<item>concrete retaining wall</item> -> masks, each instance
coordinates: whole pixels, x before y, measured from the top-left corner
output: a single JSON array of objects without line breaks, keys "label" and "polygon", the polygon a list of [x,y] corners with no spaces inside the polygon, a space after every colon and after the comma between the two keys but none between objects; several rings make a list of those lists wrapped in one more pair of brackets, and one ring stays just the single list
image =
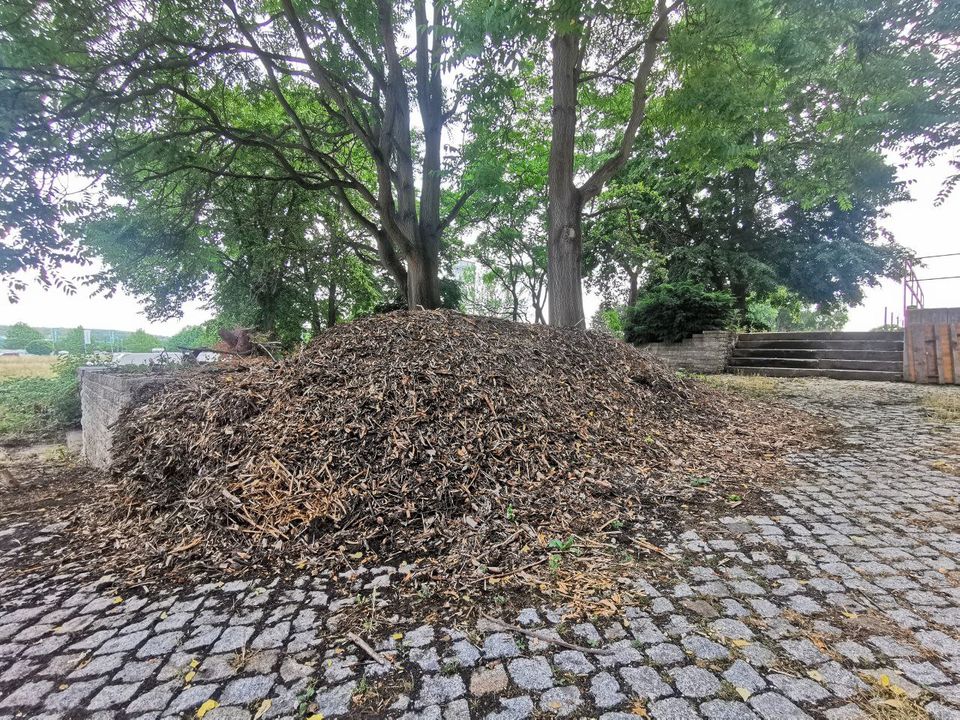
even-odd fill
[{"label": "concrete retaining wall", "polygon": [[105,468],[110,466],[112,459],[112,435],[114,426],[123,409],[143,398],[145,388],[170,380],[169,376],[154,374],[137,374],[126,372],[118,372],[112,368],[85,367],[79,369],[80,393],[81,400],[82,452],[87,462],[96,467]]},{"label": "concrete retaining wall", "polygon": [[948,308],[907,308],[907,316],[906,325],[919,324],[947,324],[960,323],[960,307],[952,307]]},{"label": "concrete retaining wall", "polygon": [[705,331],[677,343],[650,343],[640,348],[656,356],[672,368],[681,369],[691,372],[714,374],[723,372],[731,355],[738,334],[731,331]]}]

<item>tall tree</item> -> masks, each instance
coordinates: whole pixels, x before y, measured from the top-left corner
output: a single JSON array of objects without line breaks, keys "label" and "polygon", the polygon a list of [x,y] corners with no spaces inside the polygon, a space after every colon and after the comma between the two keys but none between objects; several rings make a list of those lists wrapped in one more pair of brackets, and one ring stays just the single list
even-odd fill
[{"label": "tall tree", "polygon": [[[847,0],[839,4],[822,0],[711,0],[593,3],[571,0],[542,3],[531,0],[518,13],[486,19],[489,36],[508,49],[491,53],[502,69],[519,65],[518,57],[539,58],[536,49],[549,42],[549,59],[539,71],[551,77],[551,110],[549,249],[550,322],[581,327],[583,323],[579,272],[584,213],[635,152],[637,135],[645,128],[686,135],[690,153],[679,160],[694,170],[705,160],[735,176],[741,198],[755,197],[758,184],[751,156],[769,143],[781,144],[779,177],[804,208],[834,202],[849,209],[852,179],[859,170],[843,153],[852,148],[857,159],[869,152],[917,147],[939,153],[955,134],[957,82],[955,54],[957,27],[947,3],[916,3],[911,0]],[[749,236],[754,203],[739,202],[741,213],[730,226],[734,235]],[[815,168],[806,149],[811,143],[818,147],[832,146],[835,152],[818,154]],[[791,154],[782,135],[794,143]]]},{"label": "tall tree", "polygon": [[5,349],[25,349],[29,343],[43,339],[42,333],[23,322],[17,322],[9,327],[6,331],[4,342]]},{"label": "tall tree", "polygon": [[341,217],[333,200],[289,182],[255,180],[246,176],[266,173],[261,155],[247,153],[243,161],[234,159],[234,169],[243,169],[243,176],[214,177],[199,171],[165,172],[172,161],[164,154],[154,155],[152,164],[133,173],[122,173],[108,185],[115,194],[132,198],[126,205],[112,205],[78,223],[73,230],[84,248],[103,259],[107,267],[89,280],[100,290],[111,294],[119,285],[143,300],[148,315],[161,320],[179,316],[186,301],[207,300],[222,323],[255,328],[291,344],[300,341],[307,324],[313,333],[335,323],[341,314],[370,308],[381,296],[373,275],[377,257],[353,224]]},{"label": "tall tree", "polygon": [[91,174],[110,173],[119,160],[141,155],[157,145],[195,141],[203,147],[202,161],[189,168],[218,175],[243,173],[232,165],[238,149],[256,149],[273,163],[265,181],[290,180],[305,189],[332,193],[347,213],[374,238],[382,263],[399,285],[410,307],[439,305],[439,252],[443,234],[468,195],[443,189],[457,186],[457,157],[444,158],[443,132],[457,111],[443,84],[443,70],[450,63],[446,33],[454,3],[392,0],[299,3],[292,0],[264,4],[258,0],[92,0],[50,5],[14,0],[4,10],[3,38],[14,48],[0,73],[0,78],[40,109],[16,121],[9,138],[42,138],[44,128],[56,127],[70,141],[62,151],[66,166]]},{"label": "tall tree", "polygon": [[85,340],[85,332],[83,326],[78,326],[66,332],[57,342],[57,349],[62,350],[74,355],[83,355],[88,349]]},{"label": "tall tree", "polygon": [[159,342],[156,338],[141,329],[138,329],[126,337],[123,342],[124,351],[138,353],[149,352],[158,346]]},{"label": "tall tree", "polygon": [[908,147],[942,131],[943,91],[917,79],[938,77],[942,70],[937,52],[900,46],[894,31],[912,9],[892,2],[877,10],[892,25],[877,36],[872,24],[860,25],[866,11],[855,3],[821,9],[818,3],[799,2],[783,7],[744,3],[735,32],[716,34],[724,20],[723,7],[690,5],[673,35],[667,57],[679,79],[652,103],[632,161],[595,204],[588,246],[592,281],[606,289],[612,281],[635,277],[639,262],[671,281],[692,280],[733,293],[742,318],[746,315],[749,297],[786,285],[807,301],[827,305],[860,302],[863,286],[897,274],[904,251],[892,243],[879,224],[887,204],[907,197],[882,149]]},{"label": "tall tree", "polygon": [[[554,325],[585,328],[581,281],[582,267],[583,207],[594,199],[627,161],[645,115],[649,83],[659,45],[666,39],[672,10],[664,0],[657,0],[652,10],[638,12],[616,7],[610,12],[578,0],[563,0],[555,5],[551,69],[553,106],[549,177],[548,239],[548,287],[550,322]],[[630,85],[630,111],[626,121],[609,146],[608,156],[582,183],[577,184],[576,149],[578,142],[577,106],[582,84],[591,83],[614,83],[613,93],[622,92],[622,86]],[[627,46],[611,43],[614,39],[626,40]]]}]

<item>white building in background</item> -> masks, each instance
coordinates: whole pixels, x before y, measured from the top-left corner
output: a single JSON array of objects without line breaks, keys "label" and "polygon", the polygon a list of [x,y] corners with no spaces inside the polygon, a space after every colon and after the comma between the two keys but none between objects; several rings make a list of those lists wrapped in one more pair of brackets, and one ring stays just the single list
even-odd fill
[{"label": "white building in background", "polygon": [[[119,366],[146,365],[160,365],[181,364],[184,359],[184,353],[160,350],[149,352],[125,352],[112,354],[111,364]],[[200,352],[196,360],[201,363],[217,362],[221,357],[218,353],[208,352]]]}]

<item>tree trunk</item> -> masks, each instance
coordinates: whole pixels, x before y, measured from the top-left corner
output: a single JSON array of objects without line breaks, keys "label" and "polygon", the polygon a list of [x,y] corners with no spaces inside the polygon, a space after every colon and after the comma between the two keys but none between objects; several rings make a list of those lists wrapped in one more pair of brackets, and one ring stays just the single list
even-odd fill
[{"label": "tree trunk", "polygon": [[638,272],[629,272],[629,289],[628,294],[627,307],[631,307],[636,304],[638,297]]},{"label": "tree trunk", "polygon": [[748,297],[750,290],[747,281],[736,272],[731,280],[730,291],[734,298],[734,307],[739,323],[745,326],[749,308]]},{"label": "tree trunk", "polygon": [[407,258],[407,305],[409,310],[424,309],[435,309],[441,306],[439,283],[439,260],[438,243],[434,242],[430,243],[431,248],[414,247]]},{"label": "tree trunk", "polygon": [[261,316],[258,329],[265,334],[272,337],[276,327],[276,312],[271,300],[270,306],[263,306],[261,309]]},{"label": "tree trunk", "polygon": [[583,205],[599,195],[605,185],[624,165],[629,158],[639,128],[645,116],[648,81],[654,65],[658,43],[666,39],[669,11],[666,0],[656,0],[652,26],[643,43],[642,56],[633,81],[631,113],[615,152],[578,187],[574,184],[577,94],[584,51],[581,45],[590,44],[582,33],[583,0],[567,0],[556,5],[559,11],[554,21],[556,29],[552,44],[552,80],[553,86],[552,137],[549,162],[548,252],[548,284],[550,324],[585,329],[581,283],[582,213]]},{"label": "tree trunk", "polygon": [[415,58],[417,102],[423,127],[423,159],[419,200],[418,242],[414,250],[419,257],[408,259],[408,307],[413,310],[418,306],[428,309],[440,308],[441,304],[439,285],[439,259],[441,228],[440,208],[442,167],[442,132],[444,123],[441,63],[443,52],[442,34],[444,3],[434,1],[432,23],[428,22],[426,0],[415,0],[414,9],[418,29]]},{"label": "tree trunk", "polygon": [[327,314],[326,325],[328,329],[334,327],[337,321],[337,313],[336,294],[337,284],[332,272],[328,283],[327,294]]},{"label": "tree trunk", "polygon": [[[576,129],[577,84],[579,72],[580,50],[579,11],[577,7],[571,14],[572,28],[564,32],[557,32],[552,43],[552,76],[553,86],[552,137],[549,162],[548,247],[548,300],[550,325],[585,329],[581,282],[582,206],[579,192],[574,183],[574,160]],[[562,28],[568,24],[560,20]]]},{"label": "tree trunk", "polygon": [[581,210],[577,199],[569,199],[568,193],[551,193],[551,202],[554,206],[550,215],[549,225],[548,264],[550,271],[548,275],[548,303],[550,324],[555,326],[585,328],[581,280],[581,257],[582,253]]},{"label": "tree trunk", "polygon": [[543,311],[542,305],[538,304],[534,304],[535,316],[535,324],[546,325],[546,320],[544,316]]},{"label": "tree trunk", "polygon": [[758,185],[756,179],[756,168],[744,167],[733,172],[735,206],[732,215],[731,235],[736,244],[732,253],[734,262],[729,263],[731,269],[730,276],[730,288],[735,300],[735,309],[741,324],[746,324],[748,309],[748,296],[751,290],[751,279],[743,269],[743,264],[736,261],[737,257],[750,252],[755,244],[756,210],[758,199]]},{"label": "tree trunk", "polygon": [[311,332],[311,336],[315,337],[321,333],[325,327],[321,319],[319,311],[319,306],[315,303],[312,309],[310,322]]}]

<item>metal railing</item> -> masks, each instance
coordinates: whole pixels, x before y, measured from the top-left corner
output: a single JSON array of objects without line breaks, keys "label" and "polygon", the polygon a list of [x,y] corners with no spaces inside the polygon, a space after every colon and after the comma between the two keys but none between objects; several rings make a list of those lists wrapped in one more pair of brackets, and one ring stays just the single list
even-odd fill
[{"label": "metal railing", "polygon": [[924,302],[923,290],[920,284],[920,280],[917,276],[914,267],[913,260],[907,259],[905,267],[905,271],[903,279],[903,314],[902,316],[904,325],[908,324],[909,314],[908,309],[913,308],[922,309]]},{"label": "metal railing", "polygon": [[[917,277],[915,270],[915,265],[913,261],[907,259],[903,281],[903,311],[904,325],[908,324],[909,308],[920,309],[924,308],[924,293],[921,283],[936,281],[960,279],[960,275],[948,275],[928,277]],[[925,256],[916,258],[917,265],[924,265],[919,261],[952,257],[960,257],[960,253],[945,253]]]}]

